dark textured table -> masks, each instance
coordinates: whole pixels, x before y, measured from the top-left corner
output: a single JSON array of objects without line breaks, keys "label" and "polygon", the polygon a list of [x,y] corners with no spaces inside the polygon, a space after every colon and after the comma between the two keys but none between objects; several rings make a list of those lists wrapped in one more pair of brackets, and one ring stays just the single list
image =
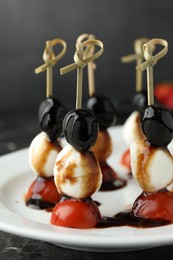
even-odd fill
[{"label": "dark textured table", "polygon": [[[168,259],[173,260],[173,246],[168,246],[138,251],[125,252],[105,253],[98,253],[82,251],[72,250],[60,247],[44,242],[26,238],[0,231],[0,260],[23,259],[23,260],[32,259],[44,260],[45,259],[56,259],[60,260],[69,259],[67,260],[73,259],[77,260],[80,259],[84,260],[109,259],[130,260],[143,259],[147,260],[152,259]],[[37,122],[37,118],[31,116],[7,118],[0,126],[1,130],[0,135],[0,141],[6,141],[10,143],[8,150],[1,151],[1,154],[26,147],[29,145],[33,137],[40,131]],[[125,118],[122,115],[117,124],[121,124]]]},{"label": "dark textured table", "polygon": [[123,252],[109,253],[99,253],[80,251],[63,248],[46,243],[30,239],[22,238],[18,236],[13,235],[2,232],[0,232],[0,260],[15,260],[19,259],[26,260],[32,259],[45,260],[49,259],[52,260],[79,260],[77,259],[86,260],[101,260],[105,259],[116,260],[137,260],[141,259],[142,260],[158,259],[173,260],[173,246],[160,247],[152,249],[145,250],[139,251]]}]

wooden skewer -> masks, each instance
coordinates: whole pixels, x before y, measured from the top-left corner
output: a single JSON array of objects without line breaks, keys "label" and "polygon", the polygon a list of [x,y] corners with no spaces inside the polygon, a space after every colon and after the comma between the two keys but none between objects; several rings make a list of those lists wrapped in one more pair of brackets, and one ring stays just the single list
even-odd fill
[{"label": "wooden skewer", "polygon": [[[162,39],[153,39],[143,45],[144,55],[144,56],[146,60],[145,62],[137,67],[137,70],[141,71],[145,71],[143,70],[147,69],[147,83],[148,101],[148,105],[153,105],[154,103],[154,88],[153,71],[153,67],[157,62],[160,59],[164,56],[165,56],[168,50],[168,43],[166,40]],[[153,49],[153,45],[158,45],[156,44],[164,46],[164,47],[160,52],[153,56],[152,55]]]},{"label": "wooden skewer", "polygon": [[[134,42],[134,46],[135,52],[137,55],[136,63],[136,67],[140,65],[143,61],[144,57],[143,52],[143,48],[142,48],[144,43],[148,41],[150,39],[145,38],[142,38],[138,39]],[[136,92],[141,92],[143,88],[142,86],[143,80],[143,74],[142,72],[137,70],[136,73]]]},{"label": "wooden skewer", "polygon": [[[46,76],[47,74],[46,81],[46,97],[49,97],[53,95],[53,67],[64,55],[66,51],[66,44],[64,40],[60,39],[54,39],[50,41],[46,41],[46,46],[43,55],[43,59],[45,62],[46,63],[42,65],[35,69],[35,73],[37,74],[46,70]],[[58,44],[59,44],[63,46],[63,49],[56,57],[53,51],[53,46],[57,45]]]},{"label": "wooden skewer", "polygon": [[[143,52],[143,48],[142,48],[144,43],[145,43],[150,39],[142,37],[144,38],[140,38],[134,41],[134,48],[135,54],[128,55],[121,58],[121,61],[125,63],[130,62],[136,61],[136,67],[138,67],[142,62],[144,58]],[[136,92],[141,92],[143,88],[142,86],[143,78],[143,74],[142,72],[137,70],[136,73]]]},{"label": "wooden skewer", "polygon": [[[95,76],[94,71],[96,68],[96,64],[92,61],[90,62],[89,62],[87,67],[88,71],[88,80],[89,92],[89,96],[94,96],[95,92]],[[94,52],[94,45],[92,49],[91,47],[87,55],[92,55]],[[89,35],[88,39],[95,39],[95,36],[93,35]]]},{"label": "wooden skewer", "polygon": [[[47,82],[46,87],[46,97],[49,97],[53,95],[53,64],[48,64],[46,71],[47,76],[46,79]],[[46,45],[48,51],[49,59],[52,60],[54,55],[53,52],[52,45],[51,47],[51,43],[52,42],[48,41],[47,40]]]},{"label": "wooden skewer", "polygon": [[153,73],[153,67],[151,66],[150,65],[147,69],[147,87],[148,101],[148,105],[153,105],[154,103],[154,88]]},{"label": "wooden skewer", "polygon": [[[89,92],[89,96],[93,96],[95,92],[95,82],[94,71],[96,67],[96,65],[93,61],[89,61],[87,66],[88,74],[88,82]],[[82,43],[85,39],[90,40],[95,39],[95,36],[92,34],[81,34],[77,39],[77,43]],[[94,53],[94,45],[88,45],[84,51],[83,56],[86,58]]]},{"label": "wooden skewer", "polygon": [[[82,107],[82,93],[83,87],[82,89],[83,77],[83,68],[81,67],[77,67],[77,78],[76,95],[76,109],[81,109]],[[81,45],[79,44],[77,44],[76,47],[76,53],[78,56],[78,58],[82,60],[83,58],[83,49]]]},{"label": "wooden skewer", "polygon": [[88,65],[88,78],[89,92],[89,96],[94,96],[95,92],[95,78],[94,71],[96,68],[96,66],[94,62],[90,62]]},{"label": "wooden skewer", "polygon": [[[76,44],[76,51],[74,57],[74,61],[76,62],[65,67],[60,69],[60,74],[62,75],[67,73],[75,69],[77,69],[77,77],[76,96],[76,109],[78,109],[82,108],[82,89],[83,71],[84,67],[90,62],[94,60],[100,56],[103,52],[103,44],[101,41],[92,39],[93,40],[88,40],[84,42],[80,43],[78,41]],[[89,56],[89,55],[86,57],[84,57],[84,52],[83,48],[90,45],[98,45],[100,48],[101,49],[97,52]]]},{"label": "wooden skewer", "polygon": [[83,69],[77,68],[77,86],[76,101],[76,109],[81,109],[82,107],[82,90],[83,74]]}]

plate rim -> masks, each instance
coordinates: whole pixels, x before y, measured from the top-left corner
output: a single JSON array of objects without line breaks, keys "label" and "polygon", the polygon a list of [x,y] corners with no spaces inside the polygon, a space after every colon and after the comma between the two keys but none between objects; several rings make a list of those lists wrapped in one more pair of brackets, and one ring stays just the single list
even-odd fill
[{"label": "plate rim", "polygon": [[[30,225],[17,225],[13,224],[6,220],[6,222],[0,214],[0,230],[20,236],[29,238],[48,242],[62,246],[71,247],[76,248],[76,247],[84,249],[85,248],[96,251],[104,250],[105,251],[110,250],[117,251],[118,249],[123,251],[127,249],[128,250],[142,248],[150,248],[152,247],[173,244],[173,224],[171,224],[172,233],[163,233],[162,231],[166,227],[148,228],[142,229],[125,226],[125,229],[127,229],[127,234],[129,230],[136,235],[126,237],[118,237],[118,233],[121,232],[122,227],[112,227],[107,229],[115,230],[115,235],[117,232],[117,237],[112,235],[105,237],[101,235],[98,235],[98,230],[102,230],[101,234],[106,229],[92,229],[93,232],[92,235],[88,235],[90,231],[89,230],[73,229],[74,228],[57,227],[52,225],[41,223],[37,223],[29,219],[27,220]],[[10,160],[16,160],[22,157],[24,160],[19,164],[14,166],[19,170],[19,175],[26,170],[30,170],[29,165],[27,158],[28,148],[23,148],[23,149],[7,154],[0,157],[0,167],[5,164]],[[0,213],[6,214],[7,213],[11,217],[16,217],[20,220],[21,216],[16,213],[12,212],[7,208],[3,208],[1,204],[1,192],[2,185],[0,185]],[[138,231],[146,233],[150,230],[149,233],[154,229],[160,230],[160,235],[158,231],[150,236],[141,236],[137,235]],[[119,126],[110,129],[114,132],[114,129],[119,129],[118,131],[123,128]],[[11,175],[8,173],[6,177],[6,181],[10,180]],[[34,229],[34,224],[38,224],[39,229]],[[44,231],[40,228],[44,225]],[[10,164],[8,166],[10,169]],[[33,231],[37,230],[37,232]]]}]

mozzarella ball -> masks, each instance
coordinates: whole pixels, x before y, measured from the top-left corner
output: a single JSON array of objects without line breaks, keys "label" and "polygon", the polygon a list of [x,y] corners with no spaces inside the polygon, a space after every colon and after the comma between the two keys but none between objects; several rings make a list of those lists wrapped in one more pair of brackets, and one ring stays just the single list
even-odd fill
[{"label": "mozzarella ball", "polygon": [[127,118],[123,126],[123,135],[124,141],[125,141],[127,145],[129,145],[134,141],[142,139],[146,138],[145,137],[142,131],[141,126],[140,120],[140,116],[139,112],[135,111]]},{"label": "mozzarella ball", "polygon": [[168,149],[173,157],[173,139],[172,142],[168,145]]},{"label": "mozzarella ball", "polygon": [[53,176],[53,170],[56,158],[61,148],[60,147],[58,148],[50,141],[46,133],[45,132],[41,132],[34,138],[30,145],[29,150],[29,163],[32,170],[39,176],[45,177],[49,177]]},{"label": "mozzarella ball", "polygon": [[131,163],[132,173],[134,177],[143,190],[147,192],[154,192],[162,189],[165,188],[173,182],[173,158],[167,148],[150,146],[146,140],[140,140],[133,142],[130,147]]},{"label": "mozzarella ball", "polygon": [[98,159],[99,162],[105,162],[107,158],[111,155],[112,151],[112,143],[111,138],[109,134],[106,130],[102,130],[104,131],[99,131],[97,140],[95,144],[92,149],[92,150],[96,155]]},{"label": "mozzarella ball", "polygon": [[85,198],[89,197],[100,188],[102,180],[102,174],[96,157],[93,152],[82,153],[76,150],[72,146],[68,145],[58,154],[56,161],[54,169],[54,176],[55,184],[60,194],[68,195],[68,196],[76,198]]}]

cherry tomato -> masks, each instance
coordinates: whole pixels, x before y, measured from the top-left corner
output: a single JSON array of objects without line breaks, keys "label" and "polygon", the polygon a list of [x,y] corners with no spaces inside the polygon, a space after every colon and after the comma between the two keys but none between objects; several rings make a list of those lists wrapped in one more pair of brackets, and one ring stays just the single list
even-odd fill
[{"label": "cherry tomato", "polygon": [[155,86],[155,96],[159,102],[167,108],[171,110],[173,110],[173,81],[172,83],[170,82],[162,82],[164,83],[159,83],[159,84]]},{"label": "cherry tomato", "polygon": [[120,161],[121,164],[126,167],[130,170],[131,168],[130,161],[131,163],[130,156],[130,149],[127,149],[123,154]]},{"label": "cherry tomato", "polygon": [[106,182],[112,181],[118,178],[116,172],[105,162],[100,162],[100,165],[101,171],[103,175],[102,181],[103,183]]},{"label": "cherry tomato", "polygon": [[86,201],[78,199],[66,199],[68,200],[61,201],[57,204],[53,210],[51,218],[51,224],[59,226],[75,228],[87,229],[95,227],[97,223],[101,220],[101,215],[99,210],[96,205],[93,201],[92,199],[86,200]]},{"label": "cherry tomato", "polygon": [[100,188],[101,191],[110,191],[119,189],[125,186],[126,185],[126,181],[120,178],[114,170],[105,162],[100,162],[100,166],[103,177],[102,180],[102,184]]},{"label": "cherry tomato", "polygon": [[41,177],[37,177],[37,179],[31,184],[27,193],[25,197],[26,201],[27,200],[34,197],[41,197],[39,198],[45,201],[51,202],[56,204],[59,200],[61,197],[61,196],[58,192],[54,182],[54,178],[52,177],[47,178]]},{"label": "cherry tomato", "polygon": [[145,218],[158,219],[168,220],[173,221],[173,193],[165,189],[164,191],[157,192],[153,193],[149,193],[143,192],[141,194],[136,200],[134,203],[132,210],[135,215],[136,216]]}]

